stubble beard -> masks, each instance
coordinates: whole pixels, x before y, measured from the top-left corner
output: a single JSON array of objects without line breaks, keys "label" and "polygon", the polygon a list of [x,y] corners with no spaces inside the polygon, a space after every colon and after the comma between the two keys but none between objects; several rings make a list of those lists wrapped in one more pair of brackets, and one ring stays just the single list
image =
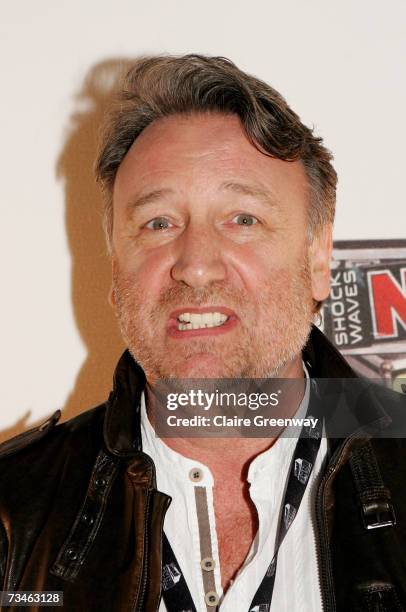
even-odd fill
[{"label": "stubble beard", "polygon": [[[277,377],[284,367],[299,355],[308,338],[314,315],[308,257],[294,269],[285,268],[272,272],[272,277],[266,286],[258,288],[257,296],[253,296],[244,290],[231,287],[221,282],[214,282],[199,290],[180,284],[164,289],[155,305],[146,302],[136,276],[123,276],[117,263],[113,268],[113,288],[118,322],[124,339],[133,357],[141,365],[149,382],[170,378],[262,378]],[[235,329],[215,336],[173,339],[168,336],[166,327],[169,313],[182,305],[223,305],[234,310],[240,319]],[[213,356],[212,363],[206,358],[209,354]]]}]

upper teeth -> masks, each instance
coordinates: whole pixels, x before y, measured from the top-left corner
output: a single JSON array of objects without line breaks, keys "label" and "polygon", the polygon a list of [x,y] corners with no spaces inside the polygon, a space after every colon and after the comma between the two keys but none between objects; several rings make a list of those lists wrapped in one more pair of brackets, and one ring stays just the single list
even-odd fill
[{"label": "upper teeth", "polygon": [[218,326],[223,324],[228,318],[227,316],[219,312],[193,313],[186,313],[179,314],[178,319],[178,330],[186,330],[195,329]]}]

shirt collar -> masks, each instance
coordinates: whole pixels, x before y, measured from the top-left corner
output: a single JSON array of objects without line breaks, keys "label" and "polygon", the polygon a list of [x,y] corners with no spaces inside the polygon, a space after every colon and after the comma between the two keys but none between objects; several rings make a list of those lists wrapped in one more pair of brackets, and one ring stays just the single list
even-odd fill
[{"label": "shirt collar", "polygon": [[[297,433],[292,433],[297,429],[292,426],[288,425],[279,436],[272,446],[257,456],[251,463],[248,470],[247,481],[252,484],[256,479],[264,474],[269,466],[272,457],[273,468],[275,468],[275,463],[282,472],[285,466],[291,459],[297,439]],[[296,418],[304,418],[308,409],[310,394],[310,379],[307,367],[304,362],[302,362],[305,379],[305,389],[303,397],[294,416]]]},{"label": "shirt collar", "polygon": [[171,448],[165,443],[163,439],[157,436],[147,414],[145,398],[145,393],[142,393],[140,410],[142,445],[143,451],[151,456],[155,463],[163,469],[170,471],[172,476],[184,482],[190,482],[191,486],[194,484],[189,477],[190,472],[197,469],[201,470],[203,475],[202,481],[198,482],[200,486],[213,486],[214,480],[212,475],[208,467],[198,461],[190,459]]}]

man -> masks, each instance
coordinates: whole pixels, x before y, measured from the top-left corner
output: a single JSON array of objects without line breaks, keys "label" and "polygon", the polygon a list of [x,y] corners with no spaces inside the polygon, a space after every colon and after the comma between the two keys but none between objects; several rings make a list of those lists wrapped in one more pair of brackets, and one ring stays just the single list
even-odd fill
[{"label": "man", "polygon": [[58,413],[37,429],[2,445],[0,490],[0,565],[4,591],[63,591],[66,610],[223,610],[227,611],[406,610],[405,497],[402,493],[404,441],[380,438],[383,428],[393,438],[392,418],[401,408],[399,395],[364,389],[361,408],[342,387],[339,415],[356,416],[356,434],[343,439],[325,436],[246,438],[176,437],[161,439],[153,434],[161,411],[155,400],[160,379],[296,379],[299,383],[289,414],[309,414],[317,399],[325,411],[336,415],[337,403],[310,382],[318,378],[354,378],[354,373],[312,322],[328,293],[336,178],[329,153],[272,87],[241,71],[226,59],[192,55],[183,57],[153,57],[140,60],[129,73],[119,100],[108,119],[97,167],[106,202],[105,223],[113,270],[112,302],[128,349],[117,366],[113,391],[106,403],[56,427]]}]

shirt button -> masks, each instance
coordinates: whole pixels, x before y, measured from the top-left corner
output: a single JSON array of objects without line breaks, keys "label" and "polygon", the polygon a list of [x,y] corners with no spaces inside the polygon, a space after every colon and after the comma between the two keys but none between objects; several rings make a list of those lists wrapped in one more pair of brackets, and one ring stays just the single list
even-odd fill
[{"label": "shirt button", "polygon": [[213,607],[218,605],[219,601],[219,597],[215,591],[210,591],[206,593],[205,598],[205,603],[209,606]]},{"label": "shirt button", "polygon": [[207,571],[211,571],[213,570],[215,566],[215,562],[213,558],[207,557],[201,560],[201,566],[203,570]]},{"label": "shirt button", "polygon": [[203,471],[199,468],[192,468],[189,472],[189,477],[192,482],[200,482],[203,478]]}]

